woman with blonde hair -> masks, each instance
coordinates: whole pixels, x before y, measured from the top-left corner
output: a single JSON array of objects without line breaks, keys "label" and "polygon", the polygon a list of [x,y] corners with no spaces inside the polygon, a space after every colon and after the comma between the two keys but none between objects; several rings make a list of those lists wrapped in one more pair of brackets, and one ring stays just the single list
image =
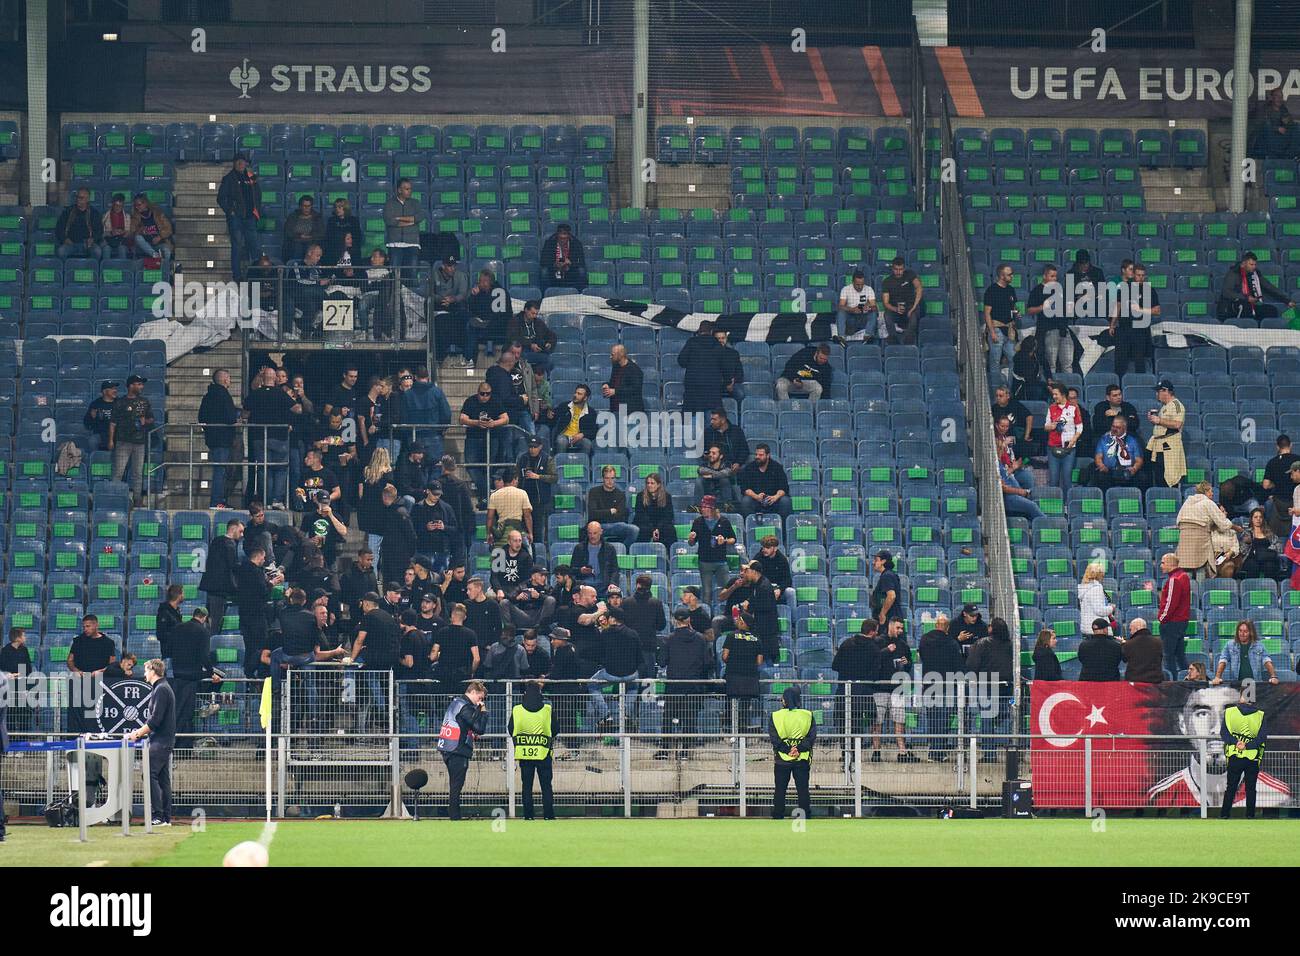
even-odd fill
[{"label": "woman with blonde hair", "polygon": [[675,516],[671,497],[664,486],[661,476],[657,473],[649,473],[645,479],[645,485],[636,499],[635,523],[639,531],[638,542],[658,542],[668,548],[676,542]]},{"label": "woman with blonde hair", "polygon": [[1077,589],[1079,606],[1080,634],[1092,634],[1092,622],[1098,618],[1114,619],[1117,607],[1108,599],[1102,582],[1105,576],[1104,564],[1093,562],[1087,566],[1082,580]]},{"label": "woman with blonde hair", "polygon": [[367,534],[368,544],[372,552],[378,553],[382,536],[384,504],[382,500],[382,489],[392,481],[393,469],[390,453],[383,445],[376,447],[369,462],[362,473],[362,479],[358,486],[358,500],[357,517],[359,529]]}]

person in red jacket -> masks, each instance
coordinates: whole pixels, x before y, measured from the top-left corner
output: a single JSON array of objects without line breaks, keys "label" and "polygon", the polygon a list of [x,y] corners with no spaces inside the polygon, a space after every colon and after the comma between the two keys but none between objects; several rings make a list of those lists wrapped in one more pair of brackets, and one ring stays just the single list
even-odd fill
[{"label": "person in red jacket", "polygon": [[1161,558],[1160,567],[1166,578],[1161,590],[1158,612],[1158,619],[1160,623],[1160,637],[1164,645],[1165,667],[1177,679],[1180,674],[1186,671],[1185,640],[1190,617],[1190,577],[1179,565],[1177,557],[1174,553],[1166,553]]}]

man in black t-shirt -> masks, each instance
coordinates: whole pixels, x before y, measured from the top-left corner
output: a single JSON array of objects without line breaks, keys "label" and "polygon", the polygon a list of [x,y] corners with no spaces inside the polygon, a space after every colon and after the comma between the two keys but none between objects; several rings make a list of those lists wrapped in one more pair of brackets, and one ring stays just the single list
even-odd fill
[{"label": "man in black t-shirt", "polygon": [[323,490],[329,494],[329,503],[338,510],[342,493],[341,484],[336,474],[324,466],[321,452],[315,448],[309,448],[305,456],[305,465],[299,477],[298,486],[294,489],[293,508],[297,511],[313,511],[316,503],[316,493]]},{"label": "man in black t-shirt", "polygon": [[465,400],[460,413],[459,422],[465,429],[465,466],[473,481],[480,501],[485,499],[491,484],[486,463],[491,462],[506,466],[514,460],[508,456],[510,442],[500,430],[511,422],[501,399],[494,394],[492,385],[487,382],[478,384],[476,392]]},{"label": "man in black t-shirt", "polygon": [[[983,316],[988,338],[988,369],[990,389],[1005,381],[1010,384],[1019,334],[1017,327],[1019,315],[1016,289],[1012,286],[1013,271],[1010,265],[1000,262],[995,269],[995,281],[986,288],[983,299]],[[1002,362],[1005,358],[1006,374],[1002,373]]]},{"label": "man in black t-shirt", "polygon": [[1090,434],[1084,436],[1080,441],[1080,447],[1093,448],[1101,437],[1111,431],[1111,424],[1115,417],[1120,416],[1127,420],[1127,433],[1135,438],[1141,447],[1143,441],[1140,432],[1140,422],[1136,408],[1124,398],[1123,390],[1118,383],[1112,383],[1106,387],[1106,398],[1094,407],[1090,420]]},{"label": "man in black t-shirt", "polygon": [[275,369],[267,368],[261,372],[260,382],[255,380],[253,389],[245,396],[243,408],[247,414],[248,423],[253,426],[273,426],[265,429],[256,427],[250,429],[250,463],[285,462],[286,464],[269,466],[269,489],[262,486],[263,468],[253,468],[250,497],[260,497],[272,509],[283,509],[288,485],[289,427],[295,415],[302,411],[302,406],[291,399],[286,391],[276,385]]},{"label": "man in black t-shirt", "polygon": [[920,306],[924,293],[919,277],[911,270],[907,268],[904,260],[897,256],[891,263],[890,273],[881,284],[881,294],[883,306],[881,313],[888,335],[887,344],[916,344]]},{"label": "man in black t-shirt", "polygon": [[478,670],[481,661],[476,634],[466,626],[467,609],[463,603],[455,603],[450,610],[450,624],[436,631],[432,651],[437,667],[435,676],[442,685],[440,689],[442,694],[459,694],[463,689],[464,682],[470,679]]},{"label": "man in black t-shirt", "polygon": [[432,645],[429,635],[418,627],[418,616],[414,610],[407,610],[402,613],[399,619],[399,628],[401,633],[399,645],[399,661],[396,673],[399,680],[425,680],[431,676],[431,664],[429,659]]},{"label": "man in black t-shirt", "polygon": [[904,619],[900,578],[895,571],[891,552],[882,549],[873,559],[873,567],[879,576],[870,596],[871,609],[879,624],[883,626],[891,619]]},{"label": "man in black t-shirt", "polygon": [[362,616],[352,650],[352,659],[361,661],[367,671],[391,670],[397,665],[400,636],[398,625],[393,616],[383,609],[381,598],[373,592],[368,592],[360,601]]},{"label": "man in black t-shirt", "polygon": [[74,734],[98,729],[93,726],[95,706],[99,690],[98,684],[103,680],[104,672],[117,658],[117,647],[113,640],[100,632],[98,617],[88,613],[83,619],[81,633],[73,641],[67,657],[66,664],[69,671],[79,683],[80,694],[73,693],[68,710],[69,728]]},{"label": "man in black t-shirt", "polygon": [[1001,414],[1010,419],[1012,433],[1025,441],[1028,447],[1032,447],[1036,439],[1032,434],[1033,424],[1033,416],[1019,400],[1013,399],[1010,388],[1005,385],[1000,385],[995,388],[992,406],[992,416],[995,421]]},{"label": "man in black t-shirt", "polygon": [[333,412],[339,412],[345,419],[354,417],[357,409],[357,386],[359,378],[359,371],[355,365],[349,365],[345,370],[341,381],[332,391],[329,398],[322,408],[322,416],[327,417]]},{"label": "man in black t-shirt", "polygon": [[1300,456],[1292,453],[1292,442],[1288,434],[1280,434],[1276,440],[1278,454],[1266,463],[1262,485],[1270,496],[1266,504],[1266,514],[1271,524],[1290,524],[1285,520],[1289,514],[1288,510],[1292,505],[1295,483],[1290,472],[1292,465],[1300,460]]}]

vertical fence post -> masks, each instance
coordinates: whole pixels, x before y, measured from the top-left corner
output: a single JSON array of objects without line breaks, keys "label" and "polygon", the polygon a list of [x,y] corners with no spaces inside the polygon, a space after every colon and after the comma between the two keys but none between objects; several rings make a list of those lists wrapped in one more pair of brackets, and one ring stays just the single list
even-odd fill
[{"label": "vertical fence post", "polygon": [[1200,817],[1205,820],[1208,815],[1207,795],[1208,783],[1208,771],[1207,764],[1208,758],[1206,738],[1199,738],[1198,743],[1200,778],[1198,782],[1199,790]]},{"label": "vertical fence post", "polygon": [[86,817],[87,809],[86,782],[86,760],[85,739],[84,735],[78,735],[77,742],[78,784],[77,790],[78,804],[79,842],[84,843],[88,842],[87,823]]},{"label": "vertical fence post", "polygon": [[970,765],[969,780],[969,805],[972,810],[977,809],[978,799],[978,753],[979,741],[977,736],[972,734],[969,739],[969,748],[968,752]]},{"label": "vertical fence post", "polygon": [[282,730],[277,742],[277,762],[278,766],[277,781],[277,816],[284,818],[286,811],[287,767],[289,740],[287,734]]},{"label": "vertical fence post", "polygon": [[1093,750],[1093,740],[1090,735],[1084,738],[1084,760],[1085,764],[1084,771],[1084,802],[1085,814],[1089,819],[1092,815],[1093,803],[1093,762],[1092,758]]},{"label": "vertical fence post", "polygon": [[631,741],[628,735],[626,707],[626,685],[619,683],[617,695],[619,711],[620,762],[620,774],[622,779],[624,816],[630,818],[632,814],[631,746]]},{"label": "vertical fence post", "polygon": [[[516,817],[516,797],[514,748],[512,739],[508,733],[504,743],[505,751],[505,758],[503,762],[506,774],[506,789],[508,801],[507,809],[508,817],[512,819]],[[512,712],[513,690],[513,681],[507,681],[505,685],[505,704],[507,719]]]},{"label": "vertical fence post", "polygon": [[739,796],[739,815],[743,820],[747,815],[747,768],[746,737],[741,729],[737,734],[737,745],[739,780],[738,792]]},{"label": "vertical fence post", "polygon": [[[153,815],[151,780],[150,752],[147,742],[141,748],[142,786],[142,796],[145,834],[152,834],[153,830]],[[167,773],[171,774],[171,765],[169,764]]]},{"label": "vertical fence post", "polygon": [[855,817],[859,818],[863,817],[862,784],[862,737],[854,735],[853,740],[853,763],[854,809]]},{"label": "vertical fence post", "polygon": [[843,724],[839,729],[840,733],[844,735],[841,751],[842,768],[845,772],[845,776],[849,776],[850,767],[844,765],[850,758],[848,745],[848,740],[854,726],[852,708],[851,682],[844,682],[842,689],[844,695],[843,708],[845,716]]},{"label": "vertical fence post", "polygon": [[133,757],[127,737],[124,733],[120,741],[119,756],[119,769],[123,778],[119,785],[119,798],[122,802],[121,818],[122,836],[130,836],[130,818],[134,792],[132,773],[134,766]]}]

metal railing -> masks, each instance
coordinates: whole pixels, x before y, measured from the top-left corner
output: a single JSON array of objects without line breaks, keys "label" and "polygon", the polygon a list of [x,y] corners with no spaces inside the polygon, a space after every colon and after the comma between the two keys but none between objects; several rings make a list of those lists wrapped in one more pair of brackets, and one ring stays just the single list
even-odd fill
[{"label": "metal railing", "polygon": [[368,261],[346,268],[331,266],[281,265],[273,267],[270,295],[264,298],[263,305],[276,308],[275,343],[314,342],[342,347],[358,343],[405,343],[425,345],[430,341],[432,272],[429,266],[381,267],[384,274],[370,278]]},{"label": "metal railing", "polygon": [[[979,501],[980,516],[990,583],[989,613],[1006,621],[1012,635],[1020,634],[1018,602],[1005,509],[998,466],[998,456],[988,388],[983,327],[974,290],[962,207],[956,183],[940,180],[940,226],[953,323],[957,332],[957,345]],[[953,130],[947,96],[941,94],[938,112],[941,160],[955,155]],[[1020,658],[1013,654],[1016,686],[1020,684]],[[1019,727],[1019,695],[1012,714]]]},{"label": "metal railing", "polygon": [[911,18],[910,55],[910,115],[912,164],[918,207],[922,210],[928,210],[927,199],[929,195],[929,173],[926,157],[926,142],[928,121],[926,96],[925,65],[916,16]]},{"label": "metal railing", "polygon": [[[241,422],[227,427],[250,433],[285,432],[290,456],[283,460],[253,457],[252,440],[237,437],[230,462],[215,462],[198,446],[205,423],[193,422],[157,425],[150,431],[146,449],[144,487],[147,501],[153,503],[155,493],[167,494],[167,469],[184,469],[188,510],[195,507],[195,493],[202,472],[210,473],[217,468],[236,469],[241,472],[246,503],[253,473],[260,472],[260,488],[268,489],[272,469],[284,468],[291,473],[294,448],[294,428],[290,425],[255,425]],[[505,436],[510,436],[511,443],[522,451],[531,432],[521,426],[509,424],[492,429],[492,437],[485,444],[482,460],[465,461],[465,438],[471,430],[460,424],[401,423],[383,426],[371,439],[395,443],[399,450],[392,456],[396,467],[398,454],[413,441],[425,441],[428,434],[436,434],[442,451],[454,454],[461,467],[472,476],[479,471],[490,476],[494,469],[515,465],[517,458],[501,451]],[[164,459],[156,462],[152,459],[155,436],[159,436]],[[292,509],[292,484],[286,477],[286,491],[283,501],[287,509]],[[436,448],[425,459],[433,466],[439,456]],[[156,473],[163,490],[155,491],[154,482]],[[485,489],[490,493],[492,484],[485,478]]]},{"label": "metal railing", "polygon": [[[146,502],[153,503],[155,473],[159,474],[163,489],[162,494],[166,493],[166,473],[169,468],[187,469],[188,509],[194,508],[194,490],[196,486],[196,469],[234,469],[240,471],[245,500],[249,499],[255,473],[260,472],[261,500],[269,505],[267,491],[271,486],[272,469],[284,468],[288,472],[292,450],[292,425],[266,425],[238,422],[231,425],[208,426],[203,423],[167,423],[155,426],[149,433],[144,464]],[[195,440],[197,433],[206,427],[235,428],[239,433],[231,450],[232,460],[224,463],[212,461],[208,454],[196,452]],[[254,435],[261,435],[261,449],[267,449],[271,440],[280,441],[270,437],[273,431],[278,435],[283,432],[291,453],[283,460],[272,460],[269,454],[254,458]],[[168,460],[169,441],[184,437],[187,450],[183,460]],[[159,436],[163,459],[155,464],[152,460],[155,434]],[[288,509],[290,489],[286,475],[286,491],[283,502]],[[237,452],[239,460],[232,459]]]}]

